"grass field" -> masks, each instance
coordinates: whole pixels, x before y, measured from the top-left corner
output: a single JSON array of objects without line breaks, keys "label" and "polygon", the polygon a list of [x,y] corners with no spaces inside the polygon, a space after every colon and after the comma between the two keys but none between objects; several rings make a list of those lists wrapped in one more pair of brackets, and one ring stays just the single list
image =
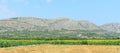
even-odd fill
[{"label": "grass field", "polygon": [[1,39],[0,42],[0,47],[6,47],[19,46],[26,45],[24,46],[28,45],[32,45],[45,44],[55,44],[59,45],[57,44],[66,45],[116,45],[120,46],[120,40],[13,40]]},{"label": "grass field", "polygon": [[0,53],[120,53],[120,46],[106,45],[57,45],[45,44],[43,45],[38,45],[24,46],[13,47],[3,48],[0,49]]}]

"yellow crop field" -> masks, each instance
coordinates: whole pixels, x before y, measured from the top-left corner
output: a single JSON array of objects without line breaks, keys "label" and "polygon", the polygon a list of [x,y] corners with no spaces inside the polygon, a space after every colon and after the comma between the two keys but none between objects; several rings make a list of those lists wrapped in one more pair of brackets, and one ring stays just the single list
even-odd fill
[{"label": "yellow crop field", "polygon": [[120,53],[120,46],[115,46],[111,45],[107,46],[109,45],[56,45],[48,44],[44,44],[42,45],[38,45],[24,46],[13,47],[3,48],[0,49],[0,53]]}]

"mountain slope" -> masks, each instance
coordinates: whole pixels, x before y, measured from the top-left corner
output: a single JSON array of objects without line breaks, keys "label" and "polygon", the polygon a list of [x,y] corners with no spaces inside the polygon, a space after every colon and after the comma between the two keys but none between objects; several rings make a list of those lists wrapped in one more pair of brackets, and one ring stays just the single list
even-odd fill
[{"label": "mountain slope", "polygon": [[60,30],[64,29],[69,30],[96,30],[101,29],[94,24],[87,21],[77,21],[66,18],[62,18],[52,19],[47,19],[35,18],[31,17],[27,18],[28,17],[24,18],[13,18],[4,20],[0,20],[0,28],[5,28],[0,30],[1,31],[8,31],[6,30],[10,31],[14,31],[15,30],[20,31],[24,30],[33,31],[39,31],[50,30],[48,31],[55,30]]},{"label": "mountain slope", "polygon": [[100,26],[103,30],[107,30],[108,31],[120,33],[120,23],[108,23],[110,24],[105,24],[101,26]]},{"label": "mountain slope", "polygon": [[[17,18],[12,18],[8,19],[0,20],[0,38],[15,38],[16,40],[16,38],[20,39],[18,38],[22,39],[20,38],[25,39],[32,39],[30,38],[35,39],[118,39],[120,38],[120,34],[118,33],[114,33],[114,31],[117,32],[115,31],[119,31],[114,25],[113,23],[113,26],[105,25],[104,27],[104,25],[100,27],[88,21],[80,21],[72,20],[67,18],[63,18],[47,19],[40,18],[28,17],[19,17]],[[114,29],[109,30],[109,28],[116,28]],[[117,24],[116,24],[116,25],[120,26]],[[106,28],[107,26],[108,28]],[[119,27],[118,28],[119,30]]]}]

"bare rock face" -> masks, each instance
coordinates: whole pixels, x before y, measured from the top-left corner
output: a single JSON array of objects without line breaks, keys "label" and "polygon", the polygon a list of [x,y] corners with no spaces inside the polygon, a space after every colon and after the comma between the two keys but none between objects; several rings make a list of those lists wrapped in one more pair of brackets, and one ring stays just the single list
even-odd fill
[{"label": "bare rock face", "polygon": [[2,20],[0,20],[0,29],[1,27],[0,31],[12,31],[16,30],[20,31],[24,30],[33,31],[37,31],[52,30],[63,30],[61,29],[70,30],[99,30],[100,28],[94,24],[87,21],[77,21],[66,18],[60,18],[50,19],[46,19],[31,17],[17,17],[19,18],[14,18]]},{"label": "bare rock face", "polygon": [[[94,24],[87,21],[75,21],[75,20],[72,20],[67,18],[58,18],[58,19],[52,19],[52,20],[49,20],[50,22],[47,22],[49,26],[48,27],[51,27],[49,29],[53,29],[53,30],[62,30],[62,29],[66,29],[66,30],[97,30],[97,29],[100,29],[100,28],[93,24]],[[50,23],[51,22],[51,23]]]},{"label": "bare rock face", "polygon": [[100,27],[104,30],[115,32],[120,33],[120,23],[108,23],[110,24],[105,24],[101,26]]},{"label": "bare rock face", "polygon": [[67,18],[59,18],[45,19],[41,18],[29,17],[19,17],[15,18],[12,18],[8,19],[0,20],[0,32],[9,31],[21,31],[25,30],[30,31],[43,31],[47,30],[51,31],[56,30],[102,30],[100,29],[112,32],[115,32],[120,33],[120,23],[113,23],[105,24],[101,26],[97,26],[94,24],[88,21],[84,21],[82,20],[78,21]]}]

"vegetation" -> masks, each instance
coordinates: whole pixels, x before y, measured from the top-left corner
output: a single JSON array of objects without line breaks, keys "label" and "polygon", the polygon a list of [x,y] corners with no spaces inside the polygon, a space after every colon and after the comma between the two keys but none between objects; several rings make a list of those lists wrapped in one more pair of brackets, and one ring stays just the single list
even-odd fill
[{"label": "vegetation", "polygon": [[50,39],[48,40],[54,39],[52,40],[57,39],[65,40],[66,38],[66,40],[70,39],[74,40],[83,39],[120,39],[120,34],[118,33],[108,32],[104,32],[104,30],[95,30],[91,31],[83,30],[63,30],[57,31],[59,30],[54,31],[50,31],[46,30],[47,31],[14,31],[0,32],[0,38],[6,39],[4,38],[9,39],[39,39],[43,40]]},{"label": "vegetation", "polygon": [[62,44],[66,45],[64,44],[71,45],[71,44],[78,45],[120,45],[120,40],[13,40],[1,39],[0,42],[0,47],[9,47],[14,46],[27,45],[31,45],[35,44],[33,45],[40,44]]},{"label": "vegetation", "polygon": [[[53,20],[45,19],[31,18],[33,17],[29,18],[14,18],[6,20],[1,20],[0,29],[0,47],[7,47],[23,45],[44,44],[75,44],[73,45],[77,44],[92,45],[120,45],[120,33],[113,32],[108,30],[107,31],[98,26],[95,25],[89,22],[85,21],[75,21],[71,20],[64,18],[66,19],[54,19],[56,20],[52,19]],[[65,24],[62,24],[63,23]]]},{"label": "vegetation", "polygon": [[49,30],[41,31],[14,31],[0,32],[0,47],[9,47],[16,46],[25,45],[29,45],[44,44],[63,44],[66,45],[64,44],[72,45],[70,44],[78,45],[82,45],[80,44],[87,45],[120,45],[120,35],[117,33],[108,32],[104,32],[104,30],[96,30],[92,31],[82,30],[69,30],[69,31],[64,29],[59,31],[58,30],[54,31],[47,31]]}]

